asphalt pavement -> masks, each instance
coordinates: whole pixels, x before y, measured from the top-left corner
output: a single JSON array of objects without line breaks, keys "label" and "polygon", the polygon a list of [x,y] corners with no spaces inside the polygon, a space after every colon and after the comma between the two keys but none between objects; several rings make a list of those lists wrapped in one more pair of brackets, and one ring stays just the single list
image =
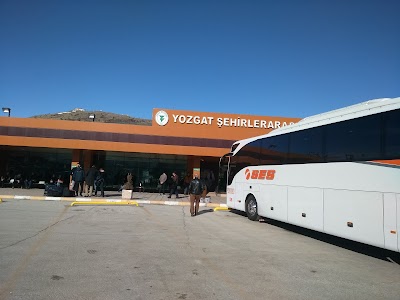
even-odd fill
[{"label": "asphalt pavement", "polygon": [[378,258],[363,253],[364,245],[360,245],[353,250],[333,242],[327,235],[315,233],[311,235],[297,233],[286,226],[279,226],[264,222],[254,222],[234,211],[215,211],[210,208],[201,208],[197,217],[191,217],[188,207],[182,206],[143,205],[135,206],[87,206],[73,207],[62,201],[5,200],[0,206],[0,300],[52,300],[56,299],[87,300],[180,300],[251,300],[255,299],[288,300],[398,300],[400,293],[400,266],[384,257]]}]

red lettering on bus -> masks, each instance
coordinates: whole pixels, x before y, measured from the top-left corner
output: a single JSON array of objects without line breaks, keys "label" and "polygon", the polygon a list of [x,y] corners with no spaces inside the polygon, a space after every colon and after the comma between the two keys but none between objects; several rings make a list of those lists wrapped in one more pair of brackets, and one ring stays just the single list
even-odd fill
[{"label": "red lettering on bus", "polygon": [[247,181],[250,177],[250,170],[248,169],[245,170],[245,175]]},{"label": "red lettering on bus", "polygon": [[269,180],[273,180],[275,175],[275,172],[277,171],[273,170],[268,170],[267,173],[266,179]]},{"label": "red lettering on bus", "polygon": [[251,171],[251,173],[249,169],[246,169],[245,172],[245,176],[246,180],[252,179],[265,180],[273,180],[275,176],[276,171],[274,170],[266,170],[264,169],[260,170],[256,169]]},{"label": "red lettering on bus", "polygon": [[253,170],[251,175],[251,179],[258,179],[259,170]]}]

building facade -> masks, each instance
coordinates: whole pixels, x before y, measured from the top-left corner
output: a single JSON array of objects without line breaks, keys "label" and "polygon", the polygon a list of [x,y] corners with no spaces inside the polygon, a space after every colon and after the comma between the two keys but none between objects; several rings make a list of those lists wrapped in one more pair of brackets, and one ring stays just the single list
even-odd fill
[{"label": "building facade", "polygon": [[135,186],[143,185],[146,190],[155,190],[161,173],[165,172],[169,175],[173,172],[177,172],[181,178],[194,170],[199,170],[202,178],[210,178],[214,174],[214,189],[218,181],[218,163],[221,156],[229,151],[233,142],[240,139],[267,133],[273,129],[297,122],[298,118],[273,117],[161,109],[153,109],[152,126],[127,125],[121,124],[8,117],[0,117],[0,175],[8,180],[29,178],[36,182],[48,182],[53,176],[61,176],[68,181],[71,168],[80,162],[86,170],[92,165],[105,168],[107,176],[106,186],[110,189],[116,189],[122,184],[127,173],[131,172],[135,179]]}]

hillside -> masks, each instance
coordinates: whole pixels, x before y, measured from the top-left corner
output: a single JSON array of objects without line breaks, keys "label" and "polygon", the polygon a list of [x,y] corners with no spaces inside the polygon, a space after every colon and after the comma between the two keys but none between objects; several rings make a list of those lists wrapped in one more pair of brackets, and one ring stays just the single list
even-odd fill
[{"label": "hillside", "polygon": [[90,122],[89,115],[94,114],[95,116],[95,122],[106,123],[130,124],[135,125],[152,126],[152,119],[144,119],[131,117],[127,115],[122,115],[108,112],[100,111],[87,111],[83,109],[77,108],[67,112],[52,113],[40,115],[32,116],[31,118],[49,119],[64,120],[77,121],[81,121]]}]

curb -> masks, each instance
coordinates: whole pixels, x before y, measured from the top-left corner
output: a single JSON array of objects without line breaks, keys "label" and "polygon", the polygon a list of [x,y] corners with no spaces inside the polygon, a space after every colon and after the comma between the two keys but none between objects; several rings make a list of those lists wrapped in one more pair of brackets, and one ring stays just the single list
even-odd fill
[{"label": "curb", "polygon": [[[184,201],[174,201],[152,200],[140,200],[132,198],[133,199],[112,199],[112,198],[101,201],[97,198],[93,199],[88,197],[60,197],[38,196],[32,196],[4,195],[0,195],[0,199],[21,200],[26,200],[49,201],[64,201],[71,202],[87,203],[88,205],[92,204],[94,205],[99,202],[112,204],[115,203],[126,202],[131,200],[131,202],[135,202],[139,204],[161,205],[174,206],[190,206],[190,202]],[[208,203],[200,203],[200,207],[212,207],[214,208],[219,207],[226,208],[227,206],[226,204]]]},{"label": "curb", "polygon": [[73,202],[69,205],[71,206],[88,205],[134,205],[139,206],[139,204],[135,201],[129,201],[131,200],[126,201],[122,200],[118,201],[107,200],[105,201],[79,201]]},{"label": "curb", "polygon": [[232,209],[226,206],[222,206],[224,207],[220,206],[220,207],[216,207],[215,206],[214,211],[218,211],[222,210],[223,211],[228,211]]}]

